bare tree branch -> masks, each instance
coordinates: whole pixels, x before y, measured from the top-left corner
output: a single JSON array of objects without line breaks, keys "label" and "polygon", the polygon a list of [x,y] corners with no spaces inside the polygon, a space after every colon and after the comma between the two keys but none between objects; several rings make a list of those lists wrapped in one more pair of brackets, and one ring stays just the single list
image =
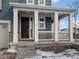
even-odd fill
[{"label": "bare tree branch", "polygon": [[75,38],[73,39],[76,39],[76,24],[77,26],[76,22],[77,24],[77,19],[79,11],[79,0],[74,0],[70,7],[76,9],[75,14],[74,12],[74,16],[75,20],[74,18],[75,24],[74,23],[75,27],[75,32],[74,35],[75,33]]}]

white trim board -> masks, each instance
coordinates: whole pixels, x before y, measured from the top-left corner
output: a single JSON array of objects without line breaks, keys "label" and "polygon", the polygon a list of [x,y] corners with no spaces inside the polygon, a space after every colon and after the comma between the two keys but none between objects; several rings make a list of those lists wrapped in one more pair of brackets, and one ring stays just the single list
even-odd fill
[{"label": "white trim board", "polygon": [[[20,3],[16,3],[10,2],[10,6],[14,6],[15,9],[17,7],[19,10],[21,8],[21,9],[25,8],[29,8],[28,7],[32,9],[33,10],[34,9],[39,10],[37,9],[42,10],[44,10],[43,13],[45,10],[49,10],[45,12],[50,12],[48,11],[53,12],[57,11],[61,13],[63,12],[66,13],[70,13],[75,12],[75,9],[69,8],[55,8],[51,6],[43,6],[31,5],[24,4]],[[27,11],[29,11],[28,9]],[[20,8],[19,8],[19,7],[20,7]]]},{"label": "white trim board", "polygon": [[32,0],[33,3],[30,3],[29,0],[25,0],[27,1],[27,5],[34,5],[34,1],[35,0]]},{"label": "white trim board", "polygon": [[8,29],[9,33],[11,31],[10,26],[11,28],[10,20],[0,20],[0,23],[4,23],[3,24],[7,23],[8,25],[8,27],[9,31]]},{"label": "white trim board", "polygon": [[0,0],[0,11],[2,8],[2,0]]}]

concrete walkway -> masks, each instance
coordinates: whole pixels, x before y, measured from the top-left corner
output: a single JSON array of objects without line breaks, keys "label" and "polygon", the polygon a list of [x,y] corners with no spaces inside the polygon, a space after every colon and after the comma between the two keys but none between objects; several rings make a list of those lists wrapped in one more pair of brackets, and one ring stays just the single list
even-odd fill
[{"label": "concrete walkway", "polygon": [[17,51],[17,55],[16,59],[19,59],[30,58],[36,55],[35,52],[34,47],[30,45],[31,46],[25,45],[27,46],[18,46]]}]

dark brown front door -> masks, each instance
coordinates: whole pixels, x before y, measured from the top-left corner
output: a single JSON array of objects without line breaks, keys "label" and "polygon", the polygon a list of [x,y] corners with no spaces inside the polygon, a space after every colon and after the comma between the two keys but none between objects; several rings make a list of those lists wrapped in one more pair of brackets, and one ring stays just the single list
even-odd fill
[{"label": "dark brown front door", "polygon": [[29,17],[21,17],[21,38],[29,38]]}]

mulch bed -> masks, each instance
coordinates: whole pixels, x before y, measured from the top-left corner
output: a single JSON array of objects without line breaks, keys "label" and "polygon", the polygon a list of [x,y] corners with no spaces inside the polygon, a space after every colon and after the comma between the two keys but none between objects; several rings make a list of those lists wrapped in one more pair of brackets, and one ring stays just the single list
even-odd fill
[{"label": "mulch bed", "polygon": [[60,53],[65,51],[67,49],[62,46],[58,45],[57,46],[53,46],[41,47],[40,50],[45,51],[54,51],[56,53]]},{"label": "mulch bed", "polygon": [[0,59],[15,59],[16,57],[16,53],[4,52],[1,56],[0,54]]},{"label": "mulch bed", "polygon": [[44,47],[43,45],[43,47],[39,46],[39,47],[35,49],[39,49],[43,51],[54,51],[55,53],[59,53],[63,52],[68,49],[77,49],[75,50],[79,51],[79,45],[74,44],[70,45],[65,45],[58,43],[54,43],[49,46]]}]

